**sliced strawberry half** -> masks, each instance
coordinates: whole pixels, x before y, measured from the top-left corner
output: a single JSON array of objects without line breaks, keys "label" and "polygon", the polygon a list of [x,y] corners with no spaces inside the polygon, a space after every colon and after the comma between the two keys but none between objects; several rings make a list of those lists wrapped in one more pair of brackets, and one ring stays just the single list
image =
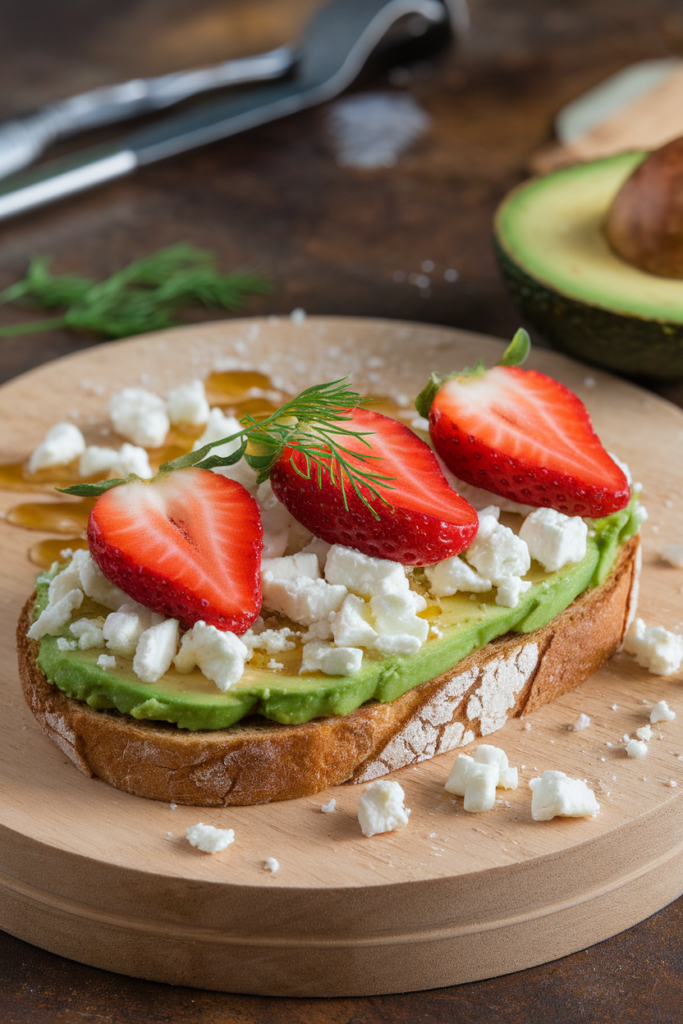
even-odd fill
[{"label": "sliced strawberry half", "polygon": [[481,368],[449,379],[437,390],[429,409],[430,434],[436,450],[450,470],[461,480],[523,504],[550,507],[572,516],[602,517],[626,506],[631,495],[626,476],[601,445],[584,404],[568,388],[542,373],[501,364],[486,372]]},{"label": "sliced strawberry half", "polygon": [[262,528],[258,505],[241,484],[203,469],[190,468],[160,475],[150,481],[135,481],[111,488],[98,498],[89,516],[88,539],[91,554],[106,577],[134,599],[156,612],[178,619],[184,629],[201,619],[221,630],[245,633],[258,615],[261,606],[260,575]]},{"label": "sliced strawberry half", "polygon": [[[329,470],[318,474],[314,465],[308,472],[304,455],[290,448],[285,449],[270,471],[272,490],[296,519],[324,541],[355,548],[366,554],[408,564],[430,564],[459,553],[471,544],[478,527],[478,517],[473,508],[450,487],[429,447],[407,427],[388,417],[370,410],[355,408],[346,412],[350,419],[342,426],[366,434],[370,450],[361,438],[343,437],[337,442],[353,453],[377,457],[365,462],[348,457],[356,468],[392,478],[388,488],[376,488],[389,504],[373,497],[370,490],[361,484],[360,489],[377,515],[358,497],[348,479],[345,484],[347,508],[339,484],[332,482]],[[334,476],[339,477],[339,465],[335,460]]]}]

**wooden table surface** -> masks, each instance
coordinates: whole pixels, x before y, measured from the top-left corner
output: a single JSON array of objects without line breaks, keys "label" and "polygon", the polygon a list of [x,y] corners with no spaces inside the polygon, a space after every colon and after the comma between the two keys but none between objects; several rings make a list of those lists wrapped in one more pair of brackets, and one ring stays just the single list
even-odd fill
[{"label": "wooden table surface", "polygon": [[[429,133],[391,169],[367,172],[338,168],[328,135],[325,109],[317,109],[167,162],[79,198],[0,226],[0,288],[20,278],[32,253],[54,254],[56,270],[102,276],[155,248],[183,239],[216,250],[223,268],[247,264],[267,272],[275,291],[248,303],[245,314],[285,313],[298,306],[312,313],[377,316],[436,322],[509,337],[520,322],[497,273],[490,241],[491,214],[502,195],[523,177],[531,153],[550,138],[553,114],[564,103],[632,61],[683,53],[683,13],[677,0],[513,0],[471,0],[473,28],[467,45],[415,65],[400,77],[433,120]],[[683,990],[683,898],[633,929],[581,953],[517,975],[427,993],[326,1001],[259,998],[180,989],[126,978],[67,961],[0,933],[0,1019],[6,1024],[89,1021],[104,1024],[316,1022],[320,1024],[449,1022],[506,1024],[638,1020],[640,1024],[680,1021]],[[3,3],[0,43],[0,118],[10,117],[53,99],[117,80],[160,73],[275,46],[293,37],[318,0],[76,0]],[[0,381],[92,343],[92,339],[56,332],[0,342]],[[418,272],[424,259],[436,263],[431,294],[424,297],[414,285],[394,280],[394,271]],[[364,89],[391,89],[386,70],[376,66],[359,85]],[[650,386],[683,407],[683,384],[650,382]],[[0,323],[27,316],[2,308]],[[459,270],[456,284],[442,279],[447,267]]]}]

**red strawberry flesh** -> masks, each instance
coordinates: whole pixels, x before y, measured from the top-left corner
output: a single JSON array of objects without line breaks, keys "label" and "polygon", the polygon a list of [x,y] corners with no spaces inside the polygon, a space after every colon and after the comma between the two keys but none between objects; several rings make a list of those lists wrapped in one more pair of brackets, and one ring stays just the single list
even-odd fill
[{"label": "red strawberry flesh", "polygon": [[262,528],[258,505],[242,485],[206,470],[191,468],[161,475],[149,482],[136,481],[112,488],[100,496],[89,515],[88,540],[91,554],[105,576],[133,599],[156,612],[178,619],[184,630],[200,619],[224,631],[245,632],[257,617],[261,606],[260,571]]},{"label": "red strawberry flesh", "polygon": [[435,449],[452,472],[462,480],[512,500],[534,506],[551,507],[570,516],[602,517],[627,506],[631,492],[625,475],[601,445],[584,404],[568,389],[541,372],[499,365],[481,375],[449,379],[436,394],[429,413],[430,433]]},{"label": "red strawberry flesh", "polygon": [[344,505],[341,488],[331,482],[329,472],[322,472],[320,488],[315,467],[311,468],[311,479],[305,479],[306,465],[304,455],[287,448],[272,469],[270,476],[273,491],[295,518],[321,539],[357,549],[366,554],[407,564],[431,564],[459,553],[469,546],[478,529],[478,517],[473,508],[450,487],[429,447],[406,426],[386,416],[366,409],[356,408],[346,413],[353,419],[343,423],[344,427],[368,434],[369,450],[361,438],[339,437],[337,443],[352,451],[377,457],[364,462],[356,459],[353,467],[393,478],[387,489],[376,487],[391,505],[372,498],[369,490],[361,485],[361,490],[378,514],[378,519],[355,493],[347,479],[345,488],[348,510]]}]

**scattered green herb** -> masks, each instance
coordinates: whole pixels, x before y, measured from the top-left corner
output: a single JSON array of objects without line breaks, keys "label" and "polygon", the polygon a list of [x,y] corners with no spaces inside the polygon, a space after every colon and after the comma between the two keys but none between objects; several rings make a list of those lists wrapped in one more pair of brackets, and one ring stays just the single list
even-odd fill
[{"label": "scattered green herb", "polygon": [[55,276],[49,271],[50,258],[37,256],[31,262],[25,279],[0,292],[0,304],[19,302],[44,309],[66,308],[63,314],[56,318],[0,327],[0,338],[65,327],[113,338],[119,338],[174,326],[178,322],[175,315],[182,307],[200,304],[210,308],[238,309],[248,294],[269,292],[271,285],[259,274],[243,272],[223,275],[218,272],[214,255],[183,242],[160,250],[132,263],[103,282],[68,274]]},{"label": "scattered green herb", "polygon": [[[318,486],[322,487],[323,474],[329,476],[332,484],[341,488],[345,507],[348,508],[346,489],[349,485],[366,507],[379,517],[371,502],[377,499],[386,504],[391,504],[377,488],[391,489],[392,478],[373,471],[369,463],[382,457],[372,454],[372,445],[367,439],[373,432],[359,432],[342,425],[350,421],[349,410],[370,401],[352,391],[345,378],[308,388],[282,406],[267,418],[259,422],[248,414],[240,420],[245,429],[231,436],[208,444],[160,467],[161,473],[192,467],[208,469],[235,464],[242,458],[258,473],[259,484],[267,479],[274,464],[286,448],[304,455],[306,469],[303,473],[296,465],[292,454],[289,459],[296,471],[305,478],[317,477]],[[97,483],[85,483],[57,489],[68,494],[93,497],[126,480],[110,480]],[[361,439],[369,452],[355,452],[344,446],[343,439],[350,436]],[[228,456],[211,455],[211,449],[233,441],[240,442],[235,451]]]}]

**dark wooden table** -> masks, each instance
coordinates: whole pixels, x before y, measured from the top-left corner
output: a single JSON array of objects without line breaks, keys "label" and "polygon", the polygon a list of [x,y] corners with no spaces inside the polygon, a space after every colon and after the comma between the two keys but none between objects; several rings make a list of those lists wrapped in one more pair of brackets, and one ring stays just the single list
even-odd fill
[{"label": "dark wooden table", "polygon": [[[216,250],[224,269],[246,264],[267,272],[275,286],[271,295],[248,301],[246,314],[284,313],[301,306],[311,313],[364,315],[428,321],[510,337],[520,322],[497,273],[490,242],[491,218],[498,200],[525,175],[529,155],[551,137],[553,113],[564,103],[631,61],[683,52],[683,11],[677,0],[472,0],[473,29],[467,45],[410,66],[401,78],[432,119],[432,130],[391,169],[367,172],[338,168],[329,141],[325,109],[317,109],[139,172],[136,176],[0,227],[0,288],[20,278],[32,253],[54,254],[56,270],[103,276],[155,248],[183,239]],[[499,979],[431,992],[365,999],[279,1000],[179,989],[121,977],[70,962],[0,933],[0,1020],[5,1024],[92,1022],[122,1024],[250,1022],[344,1024],[365,1022],[491,1024],[602,1022],[677,1022],[683,1019],[683,899],[628,932],[561,961]],[[275,46],[295,35],[317,0],[62,0],[4,0],[0,7],[0,119],[84,89],[136,76],[156,74]],[[93,339],[59,332],[0,342],[0,381],[93,343]],[[425,259],[436,263],[430,296],[393,274],[417,272]],[[380,64],[364,77],[360,89],[393,88]],[[651,387],[683,406],[683,386],[648,382]],[[0,308],[0,324],[28,315]],[[460,273],[456,284],[442,278],[449,266]]]}]

